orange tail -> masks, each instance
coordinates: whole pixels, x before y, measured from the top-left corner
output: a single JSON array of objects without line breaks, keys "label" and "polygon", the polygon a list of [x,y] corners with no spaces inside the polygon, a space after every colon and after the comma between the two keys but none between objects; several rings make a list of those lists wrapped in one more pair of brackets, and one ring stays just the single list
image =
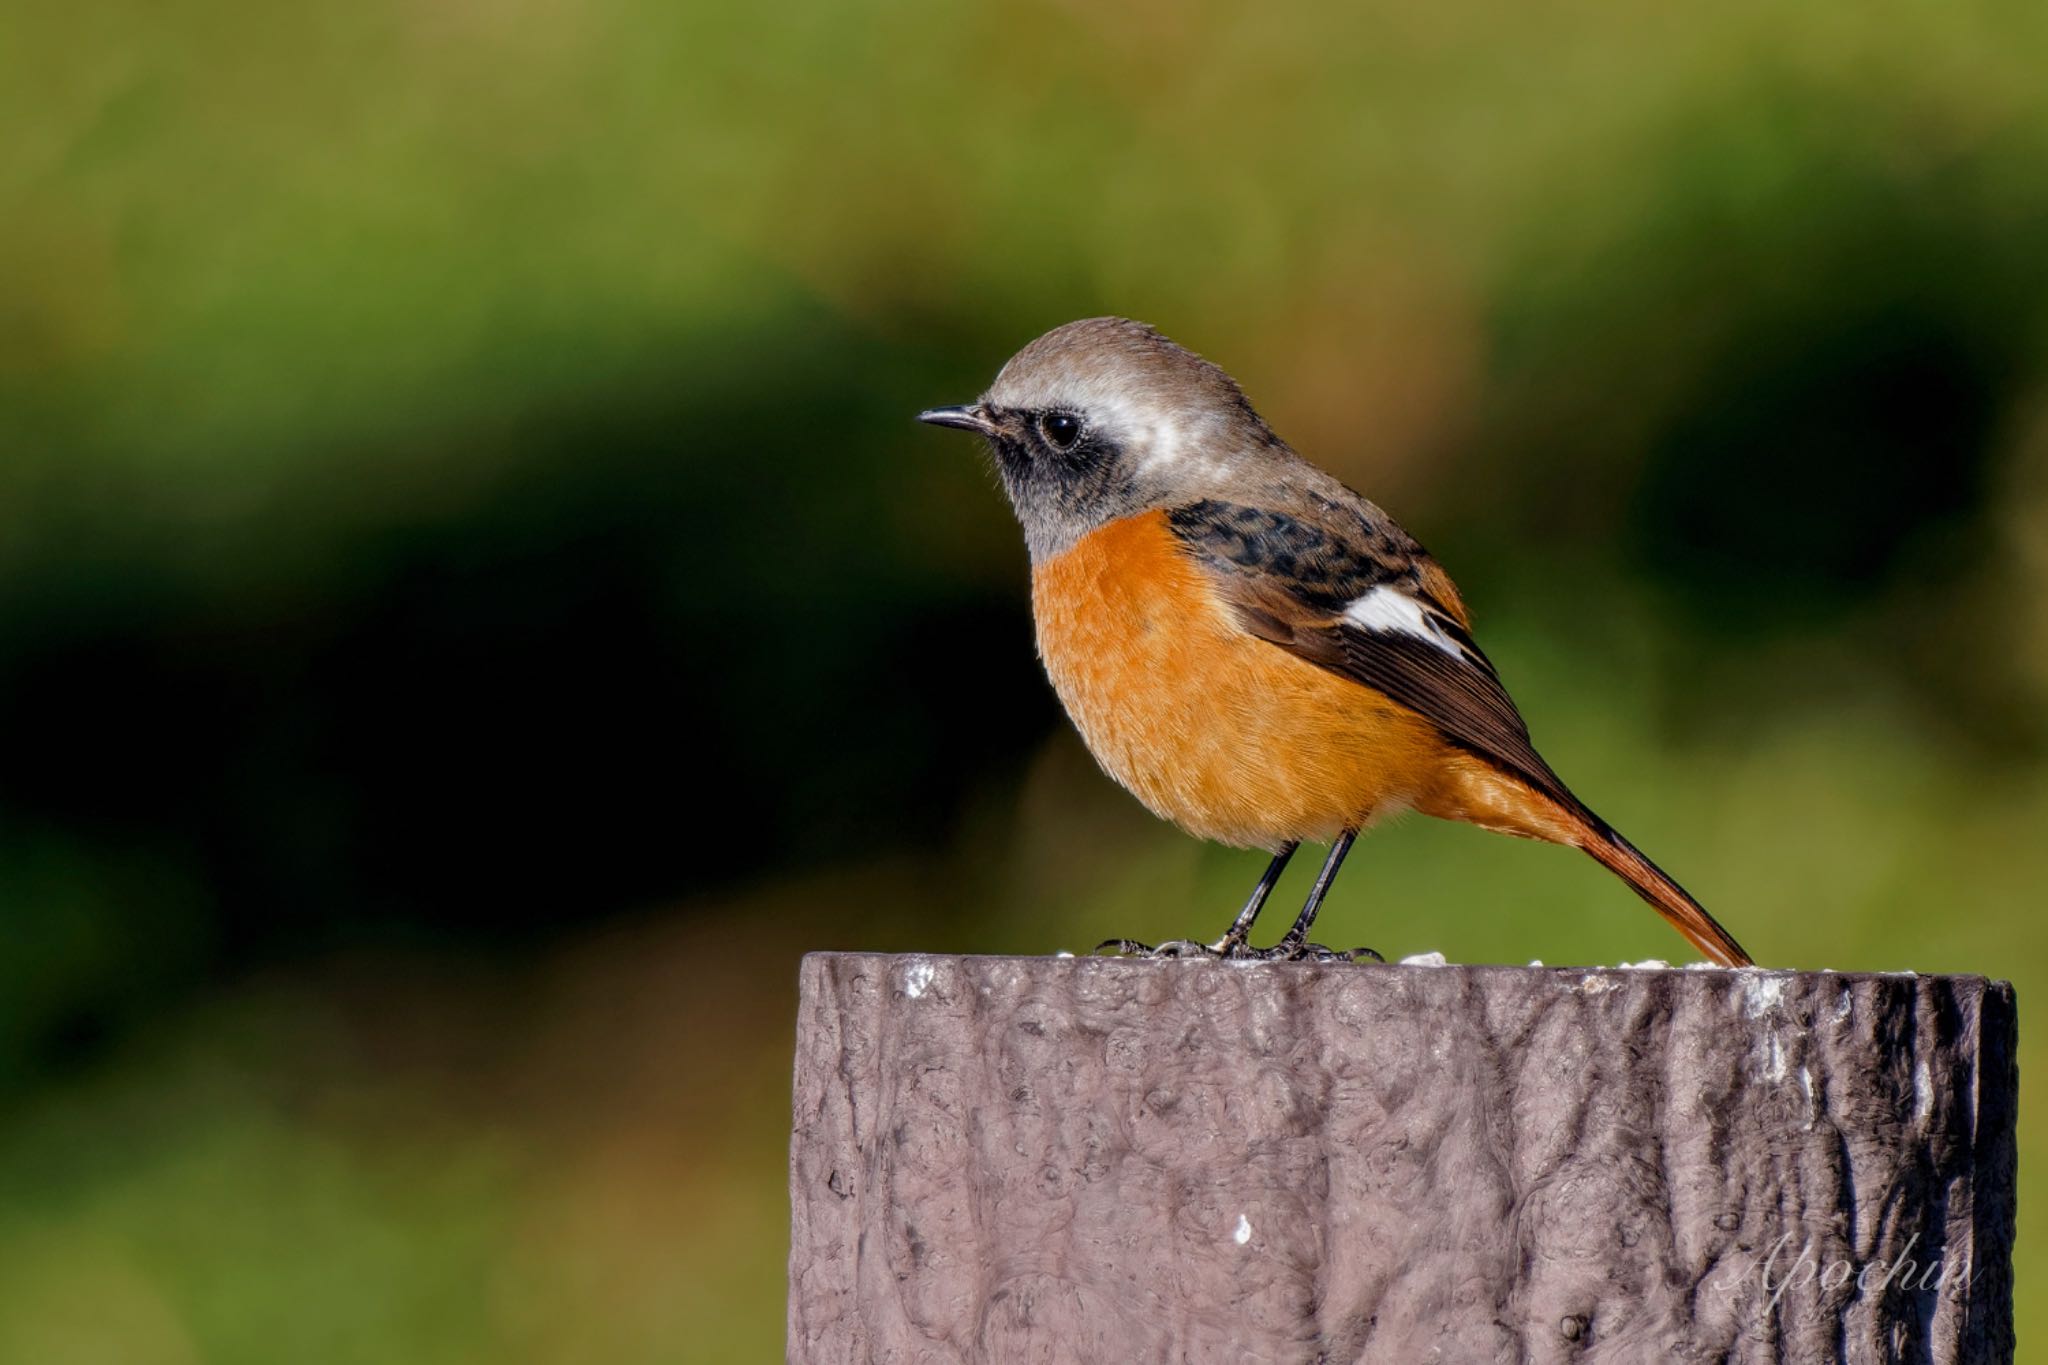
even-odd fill
[{"label": "orange tail", "polygon": [[1747,953],[1686,891],[1620,835],[1588,812],[1586,836],[1580,847],[1626,883],[1661,914],[1700,952],[1721,966],[1738,967],[1755,965]]}]

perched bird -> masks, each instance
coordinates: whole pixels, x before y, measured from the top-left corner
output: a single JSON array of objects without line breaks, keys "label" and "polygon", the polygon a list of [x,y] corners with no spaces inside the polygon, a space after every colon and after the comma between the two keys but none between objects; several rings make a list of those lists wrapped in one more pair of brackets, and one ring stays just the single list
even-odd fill
[{"label": "perched bird", "polygon": [[[1308,940],[1317,910],[1359,830],[1402,809],[1582,849],[1624,881],[1711,960],[1732,967],[1752,961],[1701,905],[1575,797],[1534,748],[1524,721],[1471,632],[1468,611],[1449,575],[1383,510],[1299,456],[1265,423],[1229,374],[1145,325],[1116,317],[1072,322],[1039,337],[1010,359],[978,403],[923,411],[918,420],[984,436],[1028,543],[1037,646],[1058,696],[1100,765],[1155,813],[1197,836],[1275,854],[1248,901],[1216,942],[1164,944],[1157,952],[1276,958],[1336,956]],[[1254,920],[1300,842],[1330,842],[1329,854],[1295,923],[1273,949],[1248,944]]]}]

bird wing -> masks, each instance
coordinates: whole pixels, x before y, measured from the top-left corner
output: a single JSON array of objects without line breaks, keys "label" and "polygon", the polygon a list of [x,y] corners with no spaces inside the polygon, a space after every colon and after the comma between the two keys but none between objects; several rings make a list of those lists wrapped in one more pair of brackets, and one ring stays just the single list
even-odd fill
[{"label": "bird wing", "polygon": [[1168,523],[1186,552],[1199,562],[1244,629],[1326,670],[1384,694],[1426,717],[1448,739],[1578,812],[1584,809],[1535,750],[1524,722],[1490,662],[1470,635],[1464,606],[1444,571],[1392,521],[1331,503],[1305,514],[1204,499],[1168,511]]}]

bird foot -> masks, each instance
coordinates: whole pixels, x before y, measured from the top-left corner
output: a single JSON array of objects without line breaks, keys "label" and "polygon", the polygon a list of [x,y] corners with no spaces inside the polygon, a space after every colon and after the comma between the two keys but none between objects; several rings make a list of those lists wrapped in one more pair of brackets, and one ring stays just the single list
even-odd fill
[{"label": "bird foot", "polygon": [[1291,942],[1285,939],[1265,949],[1248,949],[1243,955],[1256,960],[1275,961],[1350,962],[1366,959],[1382,963],[1386,960],[1374,949],[1362,946],[1346,950],[1337,950],[1318,943]]},{"label": "bird foot", "polygon": [[1386,961],[1382,955],[1368,946],[1339,951],[1317,943],[1291,943],[1284,939],[1273,947],[1261,949],[1242,942],[1210,945],[1188,940],[1168,941],[1154,947],[1135,940],[1119,938],[1107,940],[1095,948],[1094,953],[1147,958],[1155,960],[1177,960],[1193,958],[1211,958],[1219,960],[1345,962],[1367,959],[1378,962]]},{"label": "bird foot", "polygon": [[1186,958],[1223,956],[1215,948],[1190,940],[1166,941],[1154,947],[1133,939],[1118,938],[1104,941],[1094,949],[1093,955],[1108,953],[1115,956],[1129,956],[1163,960],[1176,960]]}]

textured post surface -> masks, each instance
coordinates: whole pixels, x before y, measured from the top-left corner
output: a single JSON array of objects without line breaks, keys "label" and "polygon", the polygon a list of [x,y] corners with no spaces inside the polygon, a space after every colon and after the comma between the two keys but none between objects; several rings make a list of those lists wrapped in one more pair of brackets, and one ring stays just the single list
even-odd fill
[{"label": "textured post surface", "polygon": [[1973,977],[981,958],[812,954],[803,963],[794,1098],[789,1360],[807,1365],[1108,1365],[1297,1362],[2001,1362],[2011,1359],[2016,1014],[2010,987]]}]

